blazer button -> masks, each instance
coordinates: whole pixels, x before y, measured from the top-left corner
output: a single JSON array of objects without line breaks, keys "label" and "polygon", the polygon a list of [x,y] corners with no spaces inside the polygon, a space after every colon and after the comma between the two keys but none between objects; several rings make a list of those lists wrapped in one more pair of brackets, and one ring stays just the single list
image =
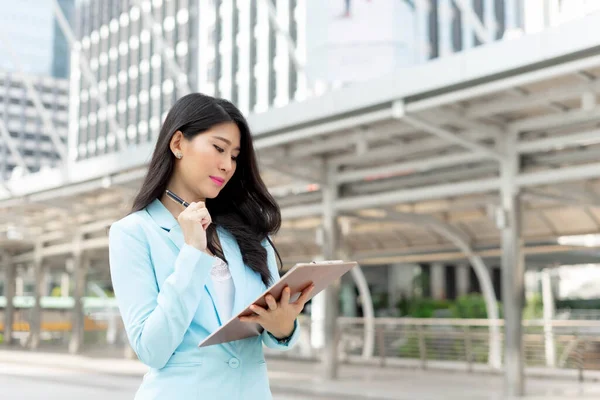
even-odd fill
[{"label": "blazer button", "polygon": [[228,361],[228,364],[232,369],[236,369],[240,366],[240,362],[237,358],[233,357]]}]

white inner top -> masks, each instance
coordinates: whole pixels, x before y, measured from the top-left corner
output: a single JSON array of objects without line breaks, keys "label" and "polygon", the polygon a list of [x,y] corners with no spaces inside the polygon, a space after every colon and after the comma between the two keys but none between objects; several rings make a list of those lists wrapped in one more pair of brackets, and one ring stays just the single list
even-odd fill
[{"label": "white inner top", "polygon": [[216,294],[216,304],[222,325],[231,318],[232,314],[234,295],[234,283],[227,263],[226,263],[221,259],[217,257],[216,261],[211,270],[211,278],[213,282]]}]

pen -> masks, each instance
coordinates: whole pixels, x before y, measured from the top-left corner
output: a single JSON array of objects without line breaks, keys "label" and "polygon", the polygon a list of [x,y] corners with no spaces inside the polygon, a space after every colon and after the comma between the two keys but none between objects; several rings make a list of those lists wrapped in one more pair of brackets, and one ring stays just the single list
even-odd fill
[{"label": "pen", "polygon": [[166,194],[173,200],[177,203],[187,208],[189,205],[189,203],[185,201],[175,194],[169,190],[167,188],[166,193]]}]

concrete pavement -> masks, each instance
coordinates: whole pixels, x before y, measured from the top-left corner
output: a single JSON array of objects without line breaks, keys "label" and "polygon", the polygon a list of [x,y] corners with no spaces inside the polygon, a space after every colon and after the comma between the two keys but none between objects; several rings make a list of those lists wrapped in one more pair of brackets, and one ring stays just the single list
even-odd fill
[{"label": "concrete pavement", "polygon": [[[496,374],[482,373],[467,373],[460,371],[445,371],[369,366],[344,365],[340,366],[340,378],[335,381],[327,381],[321,378],[320,365],[313,362],[276,359],[270,358],[267,363],[273,393],[295,399],[304,398],[309,399],[328,398],[396,400],[439,400],[498,400],[506,398],[502,395],[502,377]],[[73,371],[101,376],[116,375],[135,387],[148,368],[136,360],[84,355],[75,356],[53,352],[36,352],[12,350],[0,351],[0,363],[5,366],[12,365],[17,369],[25,366],[45,369],[58,368],[64,371]],[[547,399],[559,399],[563,400],[600,398],[600,382],[579,382],[567,379],[527,378],[527,400]],[[10,368],[4,367],[4,373],[10,372]]]},{"label": "concrete pavement", "polygon": [[[108,400],[132,400],[141,379],[137,376],[119,376],[87,371],[79,371],[54,367],[40,366],[31,366],[0,362],[0,397],[4,400]],[[305,395],[282,392],[273,389],[274,400],[300,400],[307,399]],[[341,400],[341,397],[318,397],[318,400]]]}]

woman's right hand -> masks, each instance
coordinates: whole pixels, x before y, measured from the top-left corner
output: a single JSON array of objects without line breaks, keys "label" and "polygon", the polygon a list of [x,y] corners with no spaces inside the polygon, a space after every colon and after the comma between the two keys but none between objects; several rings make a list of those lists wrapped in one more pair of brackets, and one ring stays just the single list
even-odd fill
[{"label": "woman's right hand", "polygon": [[207,253],[207,240],[206,231],[212,220],[204,202],[193,202],[180,214],[177,219],[183,233],[185,243]]}]

